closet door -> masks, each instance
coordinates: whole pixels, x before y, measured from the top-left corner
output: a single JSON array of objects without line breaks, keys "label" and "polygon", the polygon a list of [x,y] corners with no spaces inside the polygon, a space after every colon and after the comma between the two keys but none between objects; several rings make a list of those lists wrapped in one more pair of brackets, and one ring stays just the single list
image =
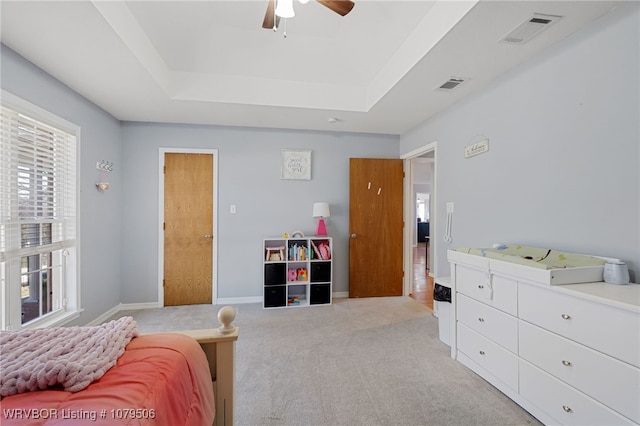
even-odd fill
[{"label": "closet door", "polygon": [[213,154],[165,153],[164,221],[164,305],[212,304],[213,247]]}]

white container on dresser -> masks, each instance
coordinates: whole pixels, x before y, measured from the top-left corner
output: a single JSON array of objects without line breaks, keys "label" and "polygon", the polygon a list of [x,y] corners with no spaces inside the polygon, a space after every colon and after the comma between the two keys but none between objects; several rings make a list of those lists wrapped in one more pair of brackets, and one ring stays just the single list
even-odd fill
[{"label": "white container on dresser", "polygon": [[545,424],[592,425],[640,425],[640,284],[614,285],[601,282],[565,284],[572,281],[570,271],[563,270],[563,285],[552,285],[534,268],[460,252],[449,251],[452,292],[452,330],[451,355],[499,389]]}]

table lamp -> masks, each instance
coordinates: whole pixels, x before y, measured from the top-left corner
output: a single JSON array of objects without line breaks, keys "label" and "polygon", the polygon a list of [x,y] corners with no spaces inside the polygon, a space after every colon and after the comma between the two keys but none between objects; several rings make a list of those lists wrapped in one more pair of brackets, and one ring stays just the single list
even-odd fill
[{"label": "table lamp", "polygon": [[313,208],[313,218],[320,218],[318,222],[318,228],[317,226],[316,236],[328,236],[324,220],[325,217],[330,217],[330,210],[328,202],[317,202],[319,203],[314,203]]}]

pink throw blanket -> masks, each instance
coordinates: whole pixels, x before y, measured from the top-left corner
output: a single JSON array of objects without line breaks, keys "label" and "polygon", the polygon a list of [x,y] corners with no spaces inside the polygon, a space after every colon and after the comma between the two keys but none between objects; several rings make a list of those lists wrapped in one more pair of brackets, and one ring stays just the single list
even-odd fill
[{"label": "pink throw blanket", "polygon": [[117,361],[132,338],[138,336],[137,324],[132,317],[125,317],[94,327],[61,327],[36,329],[13,332],[0,332],[0,397],[31,391],[41,390],[61,384],[65,391],[76,392],[85,388],[92,382],[103,376]]}]

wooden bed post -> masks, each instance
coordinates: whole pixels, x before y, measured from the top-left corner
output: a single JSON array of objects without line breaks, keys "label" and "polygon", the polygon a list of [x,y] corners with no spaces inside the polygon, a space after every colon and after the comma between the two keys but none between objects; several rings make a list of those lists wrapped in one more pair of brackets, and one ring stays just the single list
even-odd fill
[{"label": "wooden bed post", "polygon": [[224,342],[216,344],[216,356],[218,368],[216,370],[217,383],[215,396],[216,400],[216,425],[232,426],[234,423],[234,394],[235,372],[235,340]]},{"label": "wooden bed post", "polygon": [[215,393],[216,416],[214,425],[219,426],[233,426],[234,418],[234,394],[235,372],[235,344],[239,335],[239,328],[231,324],[235,317],[235,311],[232,307],[226,306],[219,310],[218,318],[222,325],[216,329],[187,330],[179,332],[193,338],[199,342],[208,360]]}]

